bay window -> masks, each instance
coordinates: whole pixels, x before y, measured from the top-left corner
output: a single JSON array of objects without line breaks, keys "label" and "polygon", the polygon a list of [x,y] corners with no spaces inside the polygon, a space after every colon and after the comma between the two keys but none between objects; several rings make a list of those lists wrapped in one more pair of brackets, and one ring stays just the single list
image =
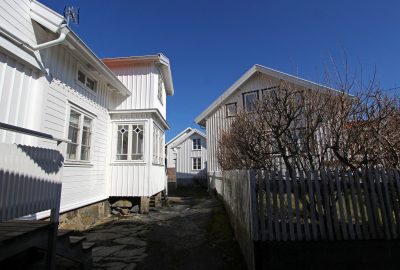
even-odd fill
[{"label": "bay window", "polygon": [[116,156],[116,160],[135,161],[139,161],[143,160],[144,140],[144,124],[118,124],[117,127],[117,143]]},{"label": "bay window", "polygon": [[153,132],[153,163],[156,164],[163,165],[164,163],[164,133],[158,126],[154,125]]}]

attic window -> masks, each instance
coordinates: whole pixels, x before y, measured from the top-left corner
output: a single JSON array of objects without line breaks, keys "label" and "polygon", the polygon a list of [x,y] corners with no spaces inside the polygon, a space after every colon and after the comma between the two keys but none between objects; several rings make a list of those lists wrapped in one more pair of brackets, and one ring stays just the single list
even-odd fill
[{"label": "attic window", "polygon": [[97,81],[92,78],[89,76],[83,71],[79,69],[78,68],[77,76],[77,80],[79,84],[86,88],[87,88],[96,93],[97,91]]}]

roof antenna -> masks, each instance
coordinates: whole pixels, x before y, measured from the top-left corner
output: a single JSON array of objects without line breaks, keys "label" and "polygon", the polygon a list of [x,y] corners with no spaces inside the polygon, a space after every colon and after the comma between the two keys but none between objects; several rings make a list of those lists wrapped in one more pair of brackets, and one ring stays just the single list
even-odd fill
[{"label": "roof antenna", "polygon": [[64,11],[64,17],[68,26],[70,22],[71,22],[75,24],[79,24],[79,12],[80,8],[72,6],[65,6]]}]

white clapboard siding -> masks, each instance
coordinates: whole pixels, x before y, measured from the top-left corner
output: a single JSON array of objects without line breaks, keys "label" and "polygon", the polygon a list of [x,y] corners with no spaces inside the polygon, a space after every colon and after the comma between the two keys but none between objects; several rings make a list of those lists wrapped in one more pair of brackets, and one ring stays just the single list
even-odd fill
[{"label": "white clapboard siding", "polygon": [[36,40],[30,15],[30,1],[26,0],[2,0],[0,3],[0,26],[10,31],[14,34],[21,39],[34,44],[36,43]]},{"label": "white clapboard siding", "polygon": [[128,89],[132,91],[132,95],[127,98],[122,99],[117,101],[112,105],[112,109],[120,110],[139,109],[146,109],[154,107],[152,104],[156,95],[155,90],[158,85],[158,76],[157,78],[158,71],[154,64],[138,64],[134,65],[114,66],[109,67],[117,77]]},{"label": "white clapboard siding", "polygon": [[[40,118],[39,111],[35,107],[43,93],[43,89],[41,89],[41,83],[38,78],[36,71],[31,68],[26,66],[12,57],[0,52],[0,122],[2,122],[30,129],[39,130],[40,126]],[[4,131],[0,130],[0,142],[12,143],[33,144],[37,139],[12,132]]]},{"label": "white clapboard siding", "polygon": [[63,188],[61,200],[61,211],[66,211],[101,200],[108,198],[107,189],[107,167],[109,138],[111,130],[109,126],[110,118],[107,109],[109,101],[111,97],[110,92],[103,81],[99,81],[96,94],[77,83],[76,77],[78,64],[82,65],[69,50],[62,46],[51,47],[43,58],[45,64],[51,72],[52,81],[43,102],[43,113],[42,130],[56,137],[65,138],[68,136],[67,131],[68,104],[72,104],[79,107],[94,116],[91,143],[92,147],[90,164],[86,166],[78,166],[66,163],[63,175]]},{"label": "white clapboard siding", "polygon": [[[206,139],[198,134],[194,133],[186,138],[183,142],[178,145],[174,145],[174,147],[178,147],[177,152],[177,165],[176,170],[177,178],[183,178],[181,179],[191,178],[195,176],[205,176],[206,169],[207,163],[207,146]],[[192,165],[192,160],[196,157],[201,158],[202,163],[201,170],[193,170]],[[201,138],[201,150],[193,150],[193,138]]]},{"label": "white clapboard siding", "polygon": [[[218,165],[217,154],[219,145],[218,144],[222,132],[228,130],[231,123],[234,118],[226,117],[226,110],[225,105],[227,104],[236,102],[238,111],[242,110],[243,106],[243,93],[262,89],[273,86],[277,84],[276,79],[267,76],[263,74],[255,74],[250,78],[235,92],[228,98],[224,104],[217,108],[214,112],[206,121],[206,131],[208,147],[207,151],[208,155],[208,174],[211,175],[215,172],[221,171]],[[261,98],[262,93],[259,90],[259,97]]]},{"label": "white clapboard siding", "polygon": [[62,155],[56,150],[47,149],[29,146],[24,146],[13,144],[0,143],[0,221],[4,221],[24,216],[48,209],[59,209],[60,204],[61,184],[61,176],[63,161]]}]

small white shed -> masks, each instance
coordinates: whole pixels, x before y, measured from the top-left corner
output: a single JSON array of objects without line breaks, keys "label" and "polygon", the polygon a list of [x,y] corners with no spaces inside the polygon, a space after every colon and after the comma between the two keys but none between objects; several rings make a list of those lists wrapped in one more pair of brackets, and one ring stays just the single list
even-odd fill
[{"label": "small white shed", "polygon": [[196,129],[188,128],[184,130],[184,131],[167,143],[167,157],[174,159],[168,161],[169,168],[174,167],[176,170],[176,178],[177,186],[204,185],[206,184],[207,170],[207,150],[206,135]]}]

